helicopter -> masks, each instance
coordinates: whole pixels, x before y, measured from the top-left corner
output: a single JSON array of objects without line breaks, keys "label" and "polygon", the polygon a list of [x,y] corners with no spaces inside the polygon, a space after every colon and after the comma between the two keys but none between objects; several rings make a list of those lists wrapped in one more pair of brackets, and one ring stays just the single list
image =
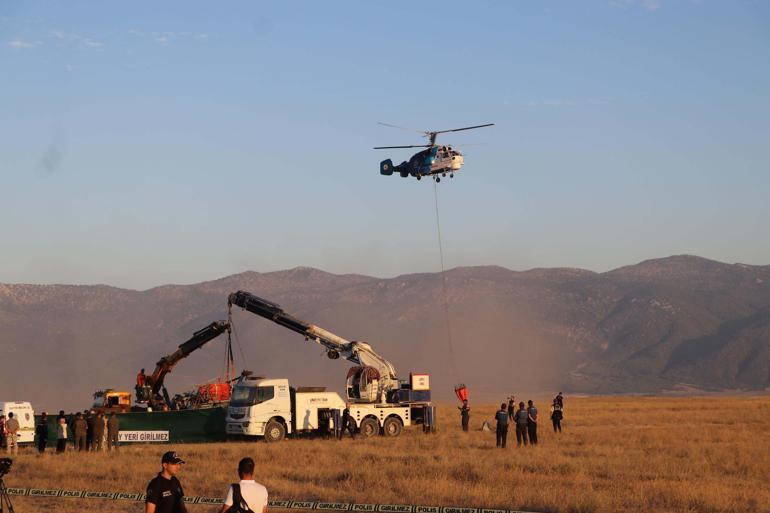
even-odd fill
[{"label": "helicopter", "polygon": [[[430,140],[430,144],[373,147],[376,149],[413,148],[428,148],[415,154],[408,160],[394,166],[391,158],[380,162],[380,171],[381,175],[391,176],[395,170],[402,177],[414,176],[418,181],[424,176],[432,176],[435,182],[440,182],[441,178],[448,174],[452,179],[455,172],[458,172],[464,163],[464,157],[459,151],[449,145],[436,145],[437,134],[475,129],[494,125],[494,123],[485,124],[454,129],[434,131],[418,131]],[[402,129],[404,128],[384,123],[377,123],[381,125]]]}]

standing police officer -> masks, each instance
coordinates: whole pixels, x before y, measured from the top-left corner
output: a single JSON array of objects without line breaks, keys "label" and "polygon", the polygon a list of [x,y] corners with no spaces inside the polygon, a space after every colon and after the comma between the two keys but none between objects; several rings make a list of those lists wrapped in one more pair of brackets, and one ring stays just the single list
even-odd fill
[{"label": "standing police officer", "polygon": [[526,446],[527,442],[528,413],[525,409],[525,405],[524,402],[519,402],[519,410],[515,413],[517,445],[521,447],[522,443]]},{"label": "standing police officer", "polygon": [[537,427],[538,413],[537,409],[534,405],[532,400],[528,400],[528,405],[527,413],[528,419],[527,428],[528,430],[529,440],[532,445],[536,445],[538,443],[537,434]]},{"label": "standing police officer", "polygon": [[169,451],[163,454],[161,462],[162,468],[161,472],[153,479],[149,483],[147,487],[146,494],[145,513],[188,513],[184,502],[184,493],[181,484],[176,475],[181,468],[181,464],[186,463],[173,451]]},{"label": "standing police officer", "polygon": [[507,412],[505,403],[501,403],[500,408],[496,414],[496,443],[497,447],[505,448],[506,444],[508,428],[509,417]]}]

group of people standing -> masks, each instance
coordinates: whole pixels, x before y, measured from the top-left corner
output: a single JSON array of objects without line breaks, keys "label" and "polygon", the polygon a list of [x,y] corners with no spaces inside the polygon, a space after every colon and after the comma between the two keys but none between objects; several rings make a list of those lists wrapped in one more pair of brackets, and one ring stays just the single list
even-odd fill
[{"label": "group of people standing", "polygon": [[[537,445],[538,441],[537,427],[538,423],[538,411],[532,400],[528,400],[526,406],[523,401],[518,403],[518,410],[516,407],[515,396],[511,395],[507,403],[501,403],[500,408],[495,414],[496,426],[496,443],[497,447],[505,448],[510,423],[515,425],[517,445]],[[563,418],[563,395],[561,392],[554,398],[551,406],[550,417],[552,421],[554,432],[562,433],[561,422]],[[462,430],[467,432],[469,428],[470,408],[466,399],[460,408]]]},{"label": "group of people standing", "polygon": [[[107,416],[101,412],[97,413],[93,410],[83,412],[67,417],[62,409],[58,415],[56,421],[56,430],[57,436],[56,453],[60,454],[66,451],[68,439],[72,439],[74,451],[92,451],[117,450],[119,446],[119,421],[114,412]],[[48,444],[48,418],[47,413],[43,411],[35,427],[37,449],[40,454],[44,453]]]}]

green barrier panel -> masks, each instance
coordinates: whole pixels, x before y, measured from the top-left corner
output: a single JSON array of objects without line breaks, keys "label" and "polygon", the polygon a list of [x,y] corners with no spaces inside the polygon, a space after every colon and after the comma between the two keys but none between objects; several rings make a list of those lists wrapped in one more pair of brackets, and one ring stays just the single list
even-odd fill
[{"label": "green barrier panel", "polygon": [[[132,412],[116,414],[119,421],[119,430],[124,437],[130,436],[132,441],[122,441],[121,446],[135,442],[159,442],[178,443],[211,442],[223,441],[227,439],[225,428],[226,407],[207,408],[161,412]],[[55,446],[57,441],[57,426],[56,415],[48,416],[48,447]],[[70,425],[68,436],[69,441],[73,441],[73,433]],[[40,417],[36,416],[36,424]],[[68,421],[71,416],[67,415]]]}]

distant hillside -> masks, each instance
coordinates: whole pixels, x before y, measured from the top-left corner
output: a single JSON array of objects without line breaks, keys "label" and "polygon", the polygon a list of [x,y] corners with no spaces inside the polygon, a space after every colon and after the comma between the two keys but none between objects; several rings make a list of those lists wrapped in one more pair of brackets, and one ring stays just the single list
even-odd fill
[{"label": "distant hillside", "polygon": [[[673,256],[601,273],[575,269],[535,269],[520,273],[499,267],[456,268],[446,273],[452,344],[447,340],[440,274],[414,274],[385,279],[356,275],[335,275],[307,267],[271,273],[249,272],[188,286],[167,285],[140,292],[104,286],[48,285],[0,285],[0,399],[25,399],[49,410],[85,408],[94,389],[108,387],[131,389],[138,368],[153,369],[155,362],[212,320],[227,318],[226,297],[232,290],[247,290],[281,304],[287,311],[350,339],[366,340],[393,362],[404,378],[411,371],[431,373],[433,389],[439,398],[449,399],[454,382],[466,382],[476,397],[493,397],[512,392],[564,391],[597,393],[652,392],[688,387],[703,389],[762,389],[770,387],[770,266],[726,264],[691,256]],[[240,309],[233,315],[237,336],[235,352],[241,366],[272,376],[287,376],[299,385],[325,385],[340,391],[347,364],[328,360],[316,344]],[[166,381],[175,393],[220,374],[224,365],[224,340],[216,340],[181,363]]]}]

